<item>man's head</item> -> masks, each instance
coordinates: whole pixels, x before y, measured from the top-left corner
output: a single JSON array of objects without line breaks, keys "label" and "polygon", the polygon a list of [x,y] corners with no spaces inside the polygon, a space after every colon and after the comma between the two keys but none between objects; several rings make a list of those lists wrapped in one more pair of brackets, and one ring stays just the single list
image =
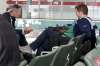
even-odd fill
[{"label": "man's head", "polygon": [[86,5],[82,3],[81,4],[76,6],[75,9],[77,17],[80,18],[88,15],[88,9],[87,5]]},{"label": "man's head", "polygon": [[13,5],[9,7],[8,6],[7,10],[10,14],[12,16],[17,18],[21,17],[22,13],[22,9],[21,6],[17,5]]}]

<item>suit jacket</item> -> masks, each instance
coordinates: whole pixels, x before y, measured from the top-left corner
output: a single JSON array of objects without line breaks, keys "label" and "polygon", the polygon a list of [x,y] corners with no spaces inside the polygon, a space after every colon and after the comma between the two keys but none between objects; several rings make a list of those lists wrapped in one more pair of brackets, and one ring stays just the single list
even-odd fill
[{"label": "suit jacket", "polygon": [[4,18],[1,14],[0,17],[0,66],[18,66],[18,65],[20,61],[20,55],[17,41],[16,36],[16,34],[13,28],[9,22],[7,22],[9,21],[5,19],[5,16]]},{"label": "suit jacket", "polygon": [[[8,21],[14,28],[18,37],[17,36],[20,47],[21,46],[29,45],[28,44],[25,37],[22,33],[22,30],[20,29],[15,29],[15,21],[16,21],[15,17],[11,16],[10,15],[8,12],[4,13],[3,16],[7,19],[5,20],[9,20]],[[11,20],[12,18],[12,22]]]}]

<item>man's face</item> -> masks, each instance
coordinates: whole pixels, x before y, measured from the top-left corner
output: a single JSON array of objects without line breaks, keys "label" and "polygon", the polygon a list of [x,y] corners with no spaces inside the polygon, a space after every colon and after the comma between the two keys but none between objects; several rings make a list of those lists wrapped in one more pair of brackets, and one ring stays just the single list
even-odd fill
[{"label": "man's face", "polygon": [[60,29],[59,31],[62,33],[66,32],[65,31],[65,29]]},{"label": "man's face", "polygon": [[14,17],[19,18],[22,16],[22,9],[20,8],[18,9],[14,9],[13,14],[14,12]]},{"label": "man's face", "polygon": [[81,12],[76,9],[75,10],[76,16],[79,18],[81,18]]}]

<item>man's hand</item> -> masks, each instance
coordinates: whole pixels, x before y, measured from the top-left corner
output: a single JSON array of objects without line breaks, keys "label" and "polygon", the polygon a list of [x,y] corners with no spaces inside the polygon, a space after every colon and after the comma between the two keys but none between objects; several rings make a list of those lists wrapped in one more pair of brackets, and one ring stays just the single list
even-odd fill
[{"label": "man's hand", "polygon": [[27,34],[33,31],[32,27],[28,27],[24,28],[24,33]]}]

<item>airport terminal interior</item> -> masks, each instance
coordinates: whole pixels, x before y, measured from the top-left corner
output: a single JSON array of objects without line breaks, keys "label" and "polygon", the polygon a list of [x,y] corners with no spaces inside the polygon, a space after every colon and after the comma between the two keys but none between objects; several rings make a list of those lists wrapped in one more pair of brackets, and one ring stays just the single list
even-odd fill
[{"label": "airport terminal interior", "polygon": [[[21,17],[17,18],[14,24],[14,28],[10,25],[11,28],[13,28],[13,30],[11,30],[17,34],[14,36],[18,35],[16,38],[16,42],[17,40],[19,44],[15,43],[18,45],[18,49],[20,52],[21,61],[20,61],[17,65],[15,60],[15,65],[14,64],[10,65],[10,63],[14,63],[14,60],[13,62],[9,62],[12,61],[5,58],[3,60],[3,53],[2,44],[4,42],[1,42],[2,35],[0,35],[0,47],[0,66],[96,66],[100,66],[100,0],[0,0],[0,22],[4,22],[2,20],[2,14],[6,13],[10,12],[8,13],[14,12],[14,8],[16,11],[16,7],[11,7],[14,5],[21,6],[19,8],[21,7]],[[83,25],[83,23],[80,26],[81,22],[79,25],[77,30],[78,35],[80,33],[82,34],[76,36],[74,35],[75,31],[74,32],[75,26],[76,23],[78,25],[78,20],[82,21],[81,19],[86,19],[89,24],[92,22],[90,27],[91,29],[90,30],[92,31],[92,26],[94,30],[94,32],[95,33],[91,32],[91,36],[88,38],[86,38],[89,33],[88,32],[82,33],[80,32],[82,31],[89,31],[88,27],[87,26],[88,23]],[[78,7],[77,6],[81,4],[83,4],[83,6],[87,6],[88,10],[88,16],[78,18],[76,14],[76,9],[78,9]],[[11,39],[12,33],[10,36],[8,31],[9,38],[7,38],[12,40],[11,42],[13,42],[12,37]],[[10,54],[9,53],[10,51],[7,54],[11,57],[16,54]],[[29,30],[28,34],[27,32],[25,34],[25,29],[26,27],[26,31],[29,29]],[[18,32],[15,30],[22,30],[22,33]],[[12,45],[8,45],[7,49],[8,48],[11,48],[9,47],[14,45]],[[1,30],[0,31],[2,30],[2,25],[0,25]],[[86,10],[85,9],[84,7],[82,12]],[[79,12],[80,12],[82,8],[81,7]],[[95,34],[96,35],[92,35],[92,33]],[[6,44],[11,44],[12,43],[8,43]],[[0,34],[2,33],[4,32],[0,32]],[[83,20],[84,23],[86,22]],[[79,29],[81,30],[78,31],[78,29]],[[7,17],[6,15],[5,19]],[[7,10],[8,7],[8,12]],[[3,20],[6,21],[8,20]],[[6,39],[6,34],[5,37]],[[95,43],[92,42],[94,41]],[[4,56],[5,57],[6,57],[6,55]],[[93,23],[93,27],[92,25]]]}]

